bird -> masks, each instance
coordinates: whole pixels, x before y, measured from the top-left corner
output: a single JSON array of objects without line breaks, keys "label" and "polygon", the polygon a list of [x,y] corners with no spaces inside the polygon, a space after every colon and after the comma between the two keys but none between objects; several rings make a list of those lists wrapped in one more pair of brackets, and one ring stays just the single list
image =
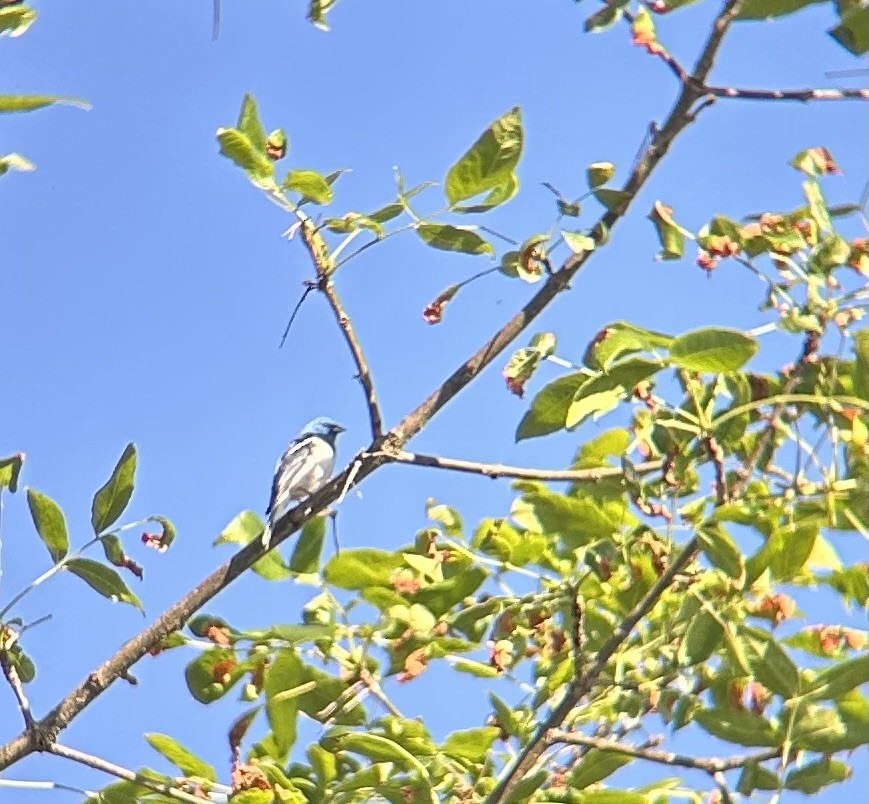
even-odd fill
[{"label": "bird", "polygon": [[337,436],[345,431],[344,427],[328,417],[318,417],[307,424],[290,444],[276,465],[269,504],[266,510],[267,524],[263,534],[263,545],[268,546],[273,528],[294,502],[304,500],[328,481],[334,469]]}]

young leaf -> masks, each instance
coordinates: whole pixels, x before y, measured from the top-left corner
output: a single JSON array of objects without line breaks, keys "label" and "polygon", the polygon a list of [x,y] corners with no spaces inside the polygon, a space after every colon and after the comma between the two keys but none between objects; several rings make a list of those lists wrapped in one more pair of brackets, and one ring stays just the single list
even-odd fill
[{"label": "young leaf", "polygon": [[657,200],[647,218],[655,225],[662,248],[656,259],[667,260],[680,259],[684,252],[685,237],[692,237],[691,233],[677,224],[672,216],[672,209]]},{"label": "young leaf", "polygon": [[217,139],[220,145],[220,152],[244,170],[250,179],[257,187],[264,188],[274,186],[274,164],[264,153],[257,150],[247,136],[235,128],[220,128],[217,132]]},{"label": "young leaf", "polygon": [[416,230],[421,239],[433,248],[476,255],[481,254],[488,254],[494,257],[495,253],[493,246],[470,228],[441,224],[428,223],[417,225]]},{"label": "young leaf", "polygon": [[89,111],[91,105],[87,102],[79,99],[56,96],[38,95],[0,95],[0,113],[25,112],[36,110],[55,104],[60,104],[76,106]]},{"label": "young leaf", "polygon": [[95,494],[92,504],[92,524],[95,534],[99,535],[116,521],[126,509],[134,489],[137,460],[136,446],[130,442],[125,448],[109,479]]},{"label": "young leaf", "polygon": [[33,489],[27,488],[27,499],[32,518],[38,534],[48,549],[53,561],[57,563],[66,556],[69,548],[69,538],[63,514],[59,507],[51,498]]},{"label": "young leaf", "polygon": [[492,189],[480,204],[464,206],[463,205],[454,206],[453,211],[461,214],[483,213],[503,204],[512,199],[517,194],[519,187],[519,183],[514,173],[509,175],[506,181]]},{"label": "young leaf", "polygon": [[17,153],[10,153],[0,157],[0,177],[10,170],[15,170],[21,172],[30,172],[35,170],[35,165],[23,156]]},{"label": "young leaf", "polygon": [[246,93],[243,100],[237,123],[237,128],[249,141],[255,150],[263,154],[266,152],[267,139],[264,128],[259,119],[256,102],[254,98],[250,93]]},{"label": "young leaf", "polygon": [[521,155],[523,144],[523,132],[520,108],[516,107],[490,125],[472,146],[448,171],[445,182],[445,193],[450,206],[496,188],[507,185]]},{"label": "young leaf", "polygon": [[396,554],[374,549],[358,549],[356,550],[346,550],[334,556],[324,567],[324,576],[327,583],[349,590],[361,590],[371,586],[389,587],[390,574],[404,565],[402,558]]},{"label": "young leaf", "polygon": [[113,569],[93,560],[84,558],[71,558],[65,563],[65,568],[86,582],[89,586],[102,595],[116,602],[123,602],[134,606],[144,614],[144,609],[141,602],[136,595],[131,592],[118,573]]},{"label": "young leaf", "polygon": [[473,763],[483,763],[492,745],[500,732],[499,728],[488,726],[480,728],[475,728],[454,732],[448,735],[441,750],[445,755],[455,759],[466,760]]},{"label": "young leaf", "polygon": [[24,452],[7,458],[0,459],[0,490],[7,488],[13,493],[17,491],[20,472],[25,458]]},{"label": "young leaf", "polygon": [[522,419],[517,429],[516,436],[517,441],[549,434],[564,429],[568,410],[579,387],[589,379],[584,374],[577,372],[560,378],[546,385],[533,400],[531,406]]},{"label": "young leaf", "polygon": [[615,164],[608,162],[591,163],[586,169],[586,174],[588,187],[593,190],[605,184],[611,179],[615,172]]},{"label": "young leaf", "polygon": [[580,232],[573,232],[562,230],[561,234],[565,242],[572,252],[576,254],[594,250],[596,243],[592,238]]},{"label": "young leaf", "polygon": [[305,681],[303,664],[293,648],[279,652],[267,670],[265,677],[264,690],[267,702],[266,710],[273,737],[281,755],[285,757],[296,740],[296,727],[299,709],[299,696],[281,695],[297,688]]},{"label": "young leaf", "polygon": [[758,351],[759,345],[756,340],[736,330],[728,329],[708,328],[690,332],[676,338],[672,343],[670,349],[670,359],[676,365],[690,371],[709,373],[718,373],[738,370]]},{"label": "young leaf", "polygon": [[36,19],[37,15],[36,11],[25,6],[21,5],[8,6],[0,8],[0,35],[7,34],[11,37],[17,37],[24,33]]},{"label": "young leaf", "polygon": [[289,170],[283,182],[283,187],[289,191],[298,193],[307,200],[319,205],[329,204],[333,199],[333,194],[330,184],[325,177],[316,171],[310,170]]},{"label": "young leaf", "polygon": [[288,566],[292,572],[302,574],[316,574],[319,570],[320,560],[326,529],[326,516],[317,516],[306,523],[295,546]]},{"label": "young leaf", "polygon": [[152,747],[180,770],[185,777],[198,777],[212,781],[218,780],[214,767],[203,761],[175,740],[167,735],[156,733],[144,734],[145,739]]}]

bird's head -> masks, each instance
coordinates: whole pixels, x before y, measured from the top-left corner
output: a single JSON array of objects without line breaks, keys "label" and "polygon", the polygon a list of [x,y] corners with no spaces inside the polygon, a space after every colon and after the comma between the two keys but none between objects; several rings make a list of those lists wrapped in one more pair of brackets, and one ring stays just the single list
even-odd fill
[{"label": "bird's head", "polygon": [[325,440],[333,446],[338,434],[345,431],[344,427],[328,417],[318,417],[306,425],[301,432],[299,436],[316,436]]}]

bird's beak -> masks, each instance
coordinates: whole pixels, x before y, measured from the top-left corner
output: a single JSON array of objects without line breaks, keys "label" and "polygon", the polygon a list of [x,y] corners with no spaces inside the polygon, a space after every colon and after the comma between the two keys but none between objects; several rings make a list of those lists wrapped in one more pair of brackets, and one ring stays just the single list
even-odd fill
[{"label": "bird's beak", "polygon": [[342,426],[337,424],[332,426],[332,429],[337,433],[345,432],[346,430],[347,429]]}]

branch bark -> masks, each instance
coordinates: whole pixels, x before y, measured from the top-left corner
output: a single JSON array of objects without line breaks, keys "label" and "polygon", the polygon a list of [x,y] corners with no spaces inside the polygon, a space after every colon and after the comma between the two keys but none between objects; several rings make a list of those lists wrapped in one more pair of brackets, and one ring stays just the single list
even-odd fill
[{"label": "branch bark", "polygon": [[710,774],[738,769],[752,763],[766,761],[780,756],[781,748],[772,748],[752,754],[721,758],[697,758],[675,753],[648,748],[639,748],[616,741],[597,737],[590,737],[583,734],[552,729],[547,736],[547,742],[551,745],[560,744],[577,745],[620,754],[671,766],[675,766],[704,771]]},{"label": "branch bark", "polygon": [[329,262],[325,246],[308,218],[296,210],[300,223],[300,233],[316,270],[318,279],[317,287],[325,296],[341,330],[357,369],[357,377],[365,395],[372,437],[375,441],[383,436],[383,424],[372,376],[362,349],[349,316],[345,311],[331,279],[332,267]]},{"label": "branch bark", "polygon": [[[403,450],[389,456],[393,462],[481,475],[494,479],[501,478],[512,478],[545,481],[568,482],[597,482],[606,478],[623,476],[624,470],[620,467],[606,467],[572,470],[538,469],[511,466],[498,463],[482,463],[409,452]],[[631,470],[642,475],[660,469],[664,466],[664,460],[653,460],[634,465]]]}]

